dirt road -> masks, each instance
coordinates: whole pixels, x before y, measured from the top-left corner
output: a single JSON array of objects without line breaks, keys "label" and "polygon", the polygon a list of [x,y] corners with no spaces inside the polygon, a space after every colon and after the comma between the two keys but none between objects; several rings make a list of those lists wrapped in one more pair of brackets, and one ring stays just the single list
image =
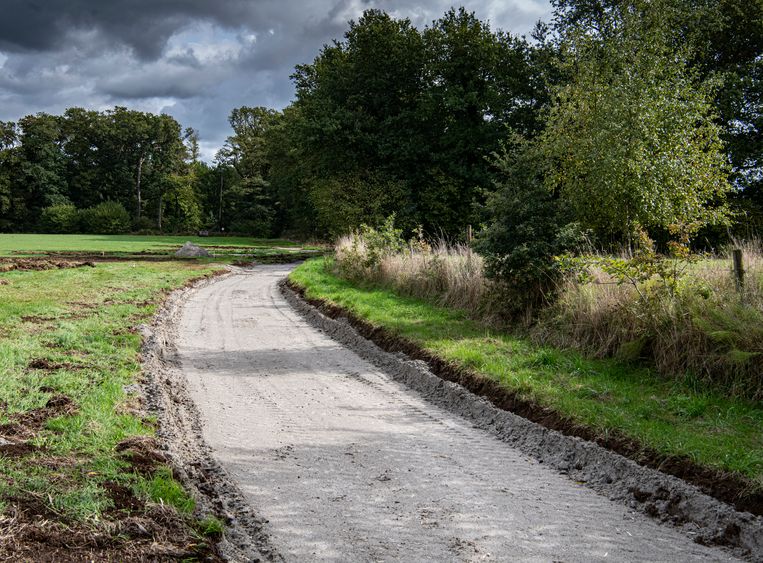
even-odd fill
[{"label": "dirt road", "polygon": [[254,509],[265,519],[273,547],[288,561],[662,561],[731,561],[727,552],[698,545],[682,533],[613,502],[528,457],[462,419],[431,404],[305,322],[282,297],[276,283],[287,274],[289,266],[266,266],[219,280],[195,292],[185,306],[179,329],[178,351],[192,396],[204,419],[205,438]]}]

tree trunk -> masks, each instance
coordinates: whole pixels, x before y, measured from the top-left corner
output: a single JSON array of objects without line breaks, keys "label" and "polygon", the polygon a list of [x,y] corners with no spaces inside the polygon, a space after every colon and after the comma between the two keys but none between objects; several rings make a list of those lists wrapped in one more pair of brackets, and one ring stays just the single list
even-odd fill
[{"label": "tree trunk", "polygon": [[162,227],[163,207],[163,194],[160,194],[159,197],[158,202],[157,225],[157,229],[161,232]]},{"label": "tree trunk", "polygon": [[224,176],[221,172],[220,179],[220,185],[219,202],[218,225],[218,230],[222,232],[222,216],[223,196]]},{"label": "tree trunk", "polygon": [[141,217],[142,200],[141,199],[141,187],[142,167],[144,158],[141,156],[139,159],[137,169],[136,187],[137,203],[136,218],[138,223],[140,221]]}]

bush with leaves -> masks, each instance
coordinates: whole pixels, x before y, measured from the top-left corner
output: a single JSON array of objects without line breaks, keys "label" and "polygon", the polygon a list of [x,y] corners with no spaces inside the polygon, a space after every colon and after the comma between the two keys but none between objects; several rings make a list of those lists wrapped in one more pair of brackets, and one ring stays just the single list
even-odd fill
[{"label": "bush with leaves", "polygon": [[574,210],[577,220],[597,234],[601,241],[627,242],[641,228],[653,237],[675,225],[692,235],[705,225],[727,224],[728,212],[725,199],[731,189],[727,177],[729,171],[712,102],[717,85],[713,80],[701,79],[689,64],[693,52],[670,42],[671,31],[666,29],[662,9],[667,9],[666,0],[634,0],[615,4],[609,14],[608,33],[596,36],[575,27],[567,30],[562,42],[562,69],[570,80],[557,89],[546,128],[538,142],[549,164],[546,185],[557,192]]},{"label": "bush with leaves", "polygon": [[337,246],[336,265],[341,276],[355,281],[374,280],[384,257],[401,252],[406,248],[406,243],[402,235],[402,230],[395,228],[395,214],[388,217],[377,229],[367,225],[361,225],[360,229],[341,238]]},{"label": "bush with leaves", "polygon": [[77,208],[71,204],[56,204],[43,209],[40,220],[40,225],[45,232],[54,233],[74,233],[78,231],[79,225],[79,217]]},{"label": "bush with leaves", "polygon": [[106,201],[95,206],[81,211],[80,214],[80,222],[81,228],[84,232],[96,234],[114,234],[129,232],[131,222],[129,214],[123,206],[119,203],[111,201]]},{"label": "bush with leaves", "polygon": [[583,233],[560,201],[544,184],[542,160],[533,144],[516,139],[512,146],[505,148],[504,153],[496,158],[495,163],[503,178],[497,185],[497,191],[490,197],[486,208],[492,220],[476,240],[475,249],[484,256],[487,275],[507,288],[508,313],[522,313],[529,307],[541,304],[549,299],[566,270],[555,257],[574,251],[584,240]]}]

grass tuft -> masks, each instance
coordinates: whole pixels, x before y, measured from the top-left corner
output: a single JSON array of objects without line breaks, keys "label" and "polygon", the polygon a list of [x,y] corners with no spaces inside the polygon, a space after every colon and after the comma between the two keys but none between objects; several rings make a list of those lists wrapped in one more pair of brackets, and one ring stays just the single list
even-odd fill
[{"label": "grass tuft", "polygon": [[152,502],[159,504],[167,504],[174,507],[182,514],[188,515],[194,512],[195,506],[195,501],[174,478],[169,468],[163,467],[156,471],[153,476],[147,479],[140,479],[136,485],[135,490],[138,495]]}]

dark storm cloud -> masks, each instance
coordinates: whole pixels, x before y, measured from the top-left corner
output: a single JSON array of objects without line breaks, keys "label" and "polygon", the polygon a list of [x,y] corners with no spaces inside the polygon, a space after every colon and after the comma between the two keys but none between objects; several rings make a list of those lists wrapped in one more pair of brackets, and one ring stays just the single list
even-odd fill
[{"label": "dark storm cloud", "polygon": [[[103,109],[117,104],[147,111],[164,111],[200,131],[205,156],[210,157],[228,134],[227,116],[231,108],[246,105],[286,106],[294,92],[289,77],[295,64],[310,62],[323,44],[342,37],[348,20],[357,18],[369,7],[384,9],[396,17],[409,17],[417,27],[429,24],[453,4],[452,0],[325,0],[300,1],[286,0],[0,0],[0,120],[14,120],[26,114],[44,111],[57,113],[72,105]],[[491,21],[493,27],[525,34],[539,18],[548,16],[549,0],[463,0],[466,8]]]},{"label": "dark storm cloud", "polygon": [[156,57],[160,54],[167,40],[179,29],[194,21],[203,20],[214,21],[224,26],[236,26],[247,20],[257,3],[245,0],[209,1],[205,0],[3,0],[3,12],[0,21],[0,49],[13,50],[48,50],[62,47],[69,41],[71,32],[96,30],[111,39],[129,46],[142,58]]}]

